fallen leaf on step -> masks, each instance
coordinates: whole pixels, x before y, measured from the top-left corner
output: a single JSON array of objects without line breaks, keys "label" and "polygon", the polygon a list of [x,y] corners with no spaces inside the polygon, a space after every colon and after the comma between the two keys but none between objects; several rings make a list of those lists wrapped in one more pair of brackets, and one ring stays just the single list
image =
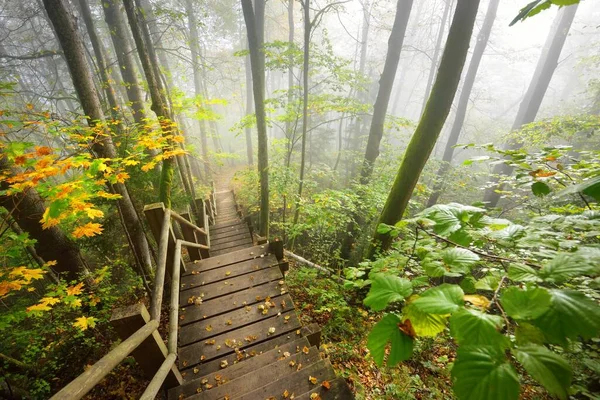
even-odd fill
[{"label": "fallen leaf on step", "polygon": [[308,378],[309,382],[313,384],[313,385],[317,383],[317,378],[312,376],[308,376],[310,377]]},{"label": "fallen leaf on step", "polygon": [[322,382],[322,386],[326,389],[329,390],[331,387],[331,385],[329,381],[326,380]]}]

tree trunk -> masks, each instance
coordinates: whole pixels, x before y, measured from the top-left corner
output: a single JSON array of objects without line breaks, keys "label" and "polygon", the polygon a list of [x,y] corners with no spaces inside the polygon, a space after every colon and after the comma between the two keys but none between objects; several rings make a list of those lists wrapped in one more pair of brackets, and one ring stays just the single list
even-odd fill
[{"label": "tree trunk", "polygon": [[[254,109],[252,89],[252,75],[250,61],[250,55],[247,55],[244,59],[245,68],[246,86],[246,115],[252,114]],[[246,145],[247,159],[248,165],[252,165],[254,161],[253,158],[253,150],[251,130],[250,126],[245,126],[245,133]]]},{"label": "tree trunk", "polygon": [[307,131],[308,121],[308,98],[309,60],[310,53],[309,52],[311,27],[310,14],[310,0],[304,0],[303,6],[304,16],[304,44],[303,67],[303,122],[302,131],[301,154],[301,161],[300,168],[299,183],[294,215],[293,224],[296,225],[299,218],[301,200],[303,188],[305,169]]},{"label": "tree trunk", "polygon": [[[20,228],[27,232],[31,238],[36,240],[35,248],[36,254],[46,261],[55,261],[58,263],[52,268],[55,272],[66,275],[67,280],[76,279],[78,274],[87,272],[86,264],[75,242],[68,238],[60,228],[56,226],[44,229],[40,221],[45,211],[44,201],[34,189],[30,188],[23,192],[12,195],[0,196],[0,206],[6,208],[12,218],[16,221]],[[16,175],[11,169],[6,156],[0,152],[0,174]],[[10,186],[5,178],[0,183],[0,187],[2,191],[8,190]]]},{"label": "tree trunk", "polygon": [[379,81],[379,91],[374,106],[373,115],[368,140],[361,172],[361,183],[365,184],[369,182],[373,169],[374,164],[379,154],[379,148],[383,133],[384,124],[394,80],[398,66],[399,60],[413,1],[411,0],[398,0],[396,14],[391,33],[388,42],[388,48],[384,68]]},{"label": "tree trunk", "polygon": [[[268,237],[269,233],[269,182],[268,159],[268,142],[266,128],[264,100],[264,83],[265,79],[264,68],[264,52],[261,57],[261,49],[263,44],[260,40],[264,34],[257,32],[257,27],[262,26],[259,20],[264,18],[264,16],[255,18],[251,0],[241,0],[244,17],[246,24],[251,63],[251,68],[253,83],[253,91],[258,134],[258,168],[260,184],[260,202],[259,225],[259,236]],[[256,0],[257,6],[257,13],[262,9],[264,14],[264,0]],[[263,3],[261,7],[258,3]]]},{"label": "tree trunk", "polygon": [[[141,28],[143,21],[133,0],[124,0],[125,9],[132,33],[146,78],[152,102],[151,109],[154,111],[160,122],[163,135],[167,136],[171,134],[173,129],[172,125],[173,119],[169,110],[167,101],[159,74],[158,62],[154,51],[152,43],[145,41],[143,32]],[[162,164],[161,176],[159,188],[159,199],[167,208],[171,208],[171,193],[174,171],[174,161],[172,157],[163,159]],[[172,146],[163,147],[163,153],[172,150]]]},{"label": "tree trunk", "polygon": [[101,43],[96,33],[90,8],[87,0],[79,0],[78,2],[80,11],[82,15],[90,41],[92,45],[96,61],[102,84],[108,103],[110,107],[113,120],[118,120],[118,103],[115,92],[110,80],[105,57]]},{"label": "tree trunk", "polygon": [[437,70],[438,60],[442,44],[442,40],[445,32],[445,27],[453,0],[445,0],[445,5],[443,14],[436,42],[436,46],[434,50],[434,54],[432,58],[431,65],[429,72],[426,88],[424,96],[423,103],[420,115],[422,116],[426,105],[428,101],[429,96],[433,79]]},{"label": "tree trunk", "polygon": [[[555,70],[558,64],[558,60],[567,37],[573,20],[578,7],[578,3],[573,5],[564,7],[559,10],[557,17],[556,29],[550,31],[547,42],[550,42],[546,54],[542,53],[535,70],[534,74],[524,98],[520,106],[513,124],[511,130],[518,130],[524,125],[535,121],[538,112]],[[494,167],[492,180],[494,183],[493,187],[486,190],[484,199],[488,207],[495,207],[500,199],[500,191],[503,185],[496,185],[499,180],[498,175],[510,175],[514,169],[507,164],[501,163]],[[518,149],[522,145],[513,141],[506,146],[510,149]]]},{"label": "tree trunk", "polygon": [[[93,127],[104,121],[104,117],[98,96],[93,84],[90,68],[85,59],[85,50],[76,26],[76,19],[70,12],[65,0],[44,0],[44,4],[64,53],[71,76],[89,125]],[[144,274],[149,275],[152,269],[152,263],[148,243],[142,225],[124,184],[117,183],[108,188],[121,196],[117,203],[124,222],[124,228],[132,239],[133,245],[132,251]],[[98,156],[111,159],[116,158],[116,150],[109,133],[93,144],[93,150]]]},{"label": "tree trunk", "polygon": [[[198,40],[197,20],[193,9],[192,0],[185,0],[186,13],[188,18],[188,27],[190,34],[190,46],[192,61],[192,65],[194,81],[195,96],[199,98],[203,96],[202,89],[201,75],[199,59],[200,50]],[[198,128],[200,132],[202,149],[201,148],[201,153],[204,160],[204,170],[206,178],[210,181],[210,170],[208,162],[207,135],[204,121],[197,120]]]},{"label": "tree trunk", "polygon": [[434,186],[433,191],[428,200],[427,207],[430,207],[437,203],[443,187],[444,178],[451,165],[455,145],[457,144],[465,119],[470,96],[477,74],[479,66],[487,44],[494,22],[499,4],[499,0],[491,0],[489,4],[483,24],[479,33],[462,89],[456,111],[455,117],[442,159],[442,164],[437,173],[437,180]]},{"label": "tree trunk", "polygon": [[[407,148],[394,182],[377,225],[382,223],[392,225],[396,224],[403,216],[415,186],[437,140],[451,107],[460,79],[462,71],[468,51],[469,44],[479,5],[479,0],[460,0],[455,11],[437,76],[431,93],[423,114]],[[375,230],[374,240],[369,251],[369,257],[373,257],[376,250],[376,244],[380,241],[382,250],[386,250],[392,241],[389,236],[380,234]]]},{"label": "tree trunk", "polygon": [[102,7],[104,12],[105,20],[109,28],[111,38],[116,55],[121,75],[126,91],[135,123],[140,127],[145,124],[143,120],[145,116],[144,101],[139,80],[136,71],[133,51],[128,40],[128,34],[122,16],[120,8],[120,2],[117,0],[102,0]]},{"label": "tree trunk", "polygon": [[[294,93],[293,89],[294,85],[294,59],[292,51],[294,44],[295,29],[294,22],[294,0],[288,0],[288,43],[289,47],[288,66],[288,82],[287,105],[289,111],[294,99]],[[290,141],[292,137],[292,122],[286,119],[285,128],[285,135]]]}]

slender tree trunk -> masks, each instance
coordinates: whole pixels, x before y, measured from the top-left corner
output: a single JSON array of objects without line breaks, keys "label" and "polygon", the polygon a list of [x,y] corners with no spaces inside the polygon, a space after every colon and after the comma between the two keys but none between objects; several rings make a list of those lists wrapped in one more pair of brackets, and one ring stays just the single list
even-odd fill
[{"label": "slender tree trunk", "polygon": [[[548,47],[546,54],[542,53],[527,91],[518,111],[511,130],[519,130],[523,125],[534,122],[548,87],[558,63],[559,58],[578,7],[578,4],[569,6],[565,6],[559,10],[557,17],[556,29],[550,31],[548,39],[551,43]],[[514,169],[506,163],[498,164],[494,167],[492,180],[495,184],[486,191],[484,199],[488,207],[495,207],[500,199],[500,191],[503,185],[496,185],[499,180],[498,175],[510,175]],[[516,149],[521,147],[521,143],[511,142],[506,146],[510,149]]]},{"label": "slender tree trunk", "polygon": [[[141,25],[143,25],[143,21],[133,0],[124,0],[125,9],[140,59],[143,67],[152,101],[152,109],[158,118],[161,125],[161,129],[164,136],[169,136],[174,128],[172,126],[173,119],[170,113],[164,90],[159,74],[158,62],[155,57],[156,55],[153,50],[153,45],[145,40]],[[172,157],[167,157],[162,162],[161,178],[159,188],[159,199],[164,203],[167,208],[171,208],[171,193],[174,171],[174,161]],[[164,153],[172,150],[172,146],[168,146],[163,149]]]},{"label": "slender tree trunk", "polygon": [[426,88],[424,96],[423,103],[420,115],[422,115],[424,111],[426,105],[428,101],[429,96],[433,79],[437,70],[439,54],[442,46],[442,41],[445,31],[445,27],[453,0],[445,0],[445,5],[444,10],[436,42],[436,46],[434,50],[434,54],[432,58],[431,65],[428,76]]},{"label": "slender tree trunk", "polygon": [[456,110],[456,114],[444,152],[441,166],[438,171],[437,175],[437,179],[431,195],[428,200],[427,208],[437,203],[443,187],[444,178],[451,165],[455,145],[457,144],[465,119],[470,96],[477,74],[479,66],[487,44],[494,22],[500,0],[490,0],[484,21],[478,36],[477,40],[461,92]]},{"label": "slender tree trunk", "polygon": [[141,85],[137,76],[134,58],[134,54],[128,39],[128,34],[123,19],[120,7],[120,2],[117,0],[102,0],[102,7],[104,12],[105,20],[109,28],[111,38],[115,51],[120,72],[126,91],[135,123],[139,126],[143,126],[145,117],[144,100],[141,89]]},{"label": "slender tree trunk", "polygon": [[401,51],[412,6],[412,0],[398,0],[396,14],[394,22],[388,43],[388,48],[384,68],[380,78],[378,94],[374,106],[373,115],[365,154],[361,172],[361,183],[365,184],[369,182],[373,169],[374,164],[379,154],[379,147],[383,134],[383,130],[391,93],[400,57]]},{"label": "slender tree trunk", "polygon": [[[460,79],[462,71],[468,51],[469,44],[479,5],[479,0],[459,0],[454,15],[436,79],[422,117],[408,146],[378,222],[378,225],[382,223],[392,225],[396,224],[403,216],[415,186],[439,136],[444,123],[449,113]],[[387,250],[391,242],[390,236],[379,234],[376,229],[374,236],[374,240],[369,251],[369,257],[373,257],[376,251],[376,244],[380,241],[382,250]]]},{"label": "slender tree trunk", "polygon": [[[192,61],[192,65],[194,81],[195,96],[199,98],[203,96],[199,58],[200,46],[199,48],[198,37],[197,22],[193,7],[191,0],[185,0],[186,13],[188,18],[188,27],[190,34],[190,46]],[[210,170],[208,161],[207,137],[206,132],[205,121],[197,120],[198,128],[200,132],[201,142],[202,147],[201,152],[204,162],[204,169],[205,175],[209,181],[210,179]]]},{"label": "slender tree trunk", "polygon": [[[288,82],[287,105],[288,113],[294,101],[294,59],[292,51],[294,47],[294,37],[295,33],[294,18],[294,0],[288,0],[288,49],[289,53],[288,60]],[[290,141],[292,137],[292,123],[287,119],[285,125],[285,135]]]},{"label": "slender tree trunk", "polygon": [[[254,110],[253,98],[252,89],[252,75],[250,61],[250,55],[248,54],[244,59],[245,70],[246,86],[246,115],[252,114]],[[252,165],[254,163],[253,156],[253,150],[251,128],[250,126],[245,126],[245,135],[246,145],[247,159],[248,165]]]},{"label": "slender tree trunk", "polygon": [[[40,221],[45,211],[44,201],[34,189],[30,188],[23,192],[11,195],[0,195],[0,206],[6,208],[19,227],[28,233],[29,237],[36,240],[35,248],[36,254],[46,261],[56,261],[57,263],[52,269],[58,273],[64,274],[68,280],[76,279],[78,274],[87,272],[86,264],[75,242],[68,238],[60,228],[56,226],[44,229]],[[16,174],[11,168],[7,159],[0,151],[0,173],[10,175]],[[8,190],[10,186],[5,178],[0,183],[0,187],[2,191]]]},{"label": "slender tree trunk", "polygon": [[89,38],[93,48],[95,57],[103,88],[109,105],[111,110],[111,115],[114,120],[118,120],[118,106],[119,106],[115,92],[110,80],[104,52],[103,51],[102,45],[96,33],[92,16],[87,0],[79,0],[79,8],[83,18]]},{"label": "slender tree trunk", "polygon": [[[93,85],[90,68],[86,61],[84,47],[76,27],[75,17],[69,11],[66,0],[44,0],[45,8],[51,21],[64,53],[74,86],[80,99],[82,107],[88,119],[88,124],[93,127],[104,121],[104,117],[98,96]],[[134,245],[132,250],[142,269],[142,274],[150,275],[152,267],[152,263],[147,240],[143,228],[125,185],[117,183],[108,188],[122,196],[118,201],[119,210],[124,221],[125,228],[131,238]],[[115,147],[109,134],[106,135],[93,145],[93,150],[98,156],[111,159],[117,156]]]},{"label": "slender tree trunk", "polygon": [[[265,79],[264,68],[264,52],[261,58],[261,51],[263,43],[259,40],[265,35],[256,31],[258,26],[264,26],[258,20],[262,18],[255,18],[251,0],[241,0],[244,17],[246,24],[250,55],[253,84],[253,91],[258,134],[258,168],[260,183],[260,203],[259,226],[259,236],[268,237],[269,233],[269,182],[268,159],[268,142],[266,128],[264,100],[264,83]],[[262,9],[264,14],[264,0],[256,0],[257,6],[257,14]],[[257,3],[263,3],[262,7]]]},{"label": "slender tree trunk", "polygon": [[309,60],[310,53],[309,52],[311,27],[310,14],[310,0],[304,0],[303,6],[304,16],[304,44],[303,67],[303,117],[300,170],[299,183],[294,215],[293,224],[296,225],[298,221],[300,212],[300,206],[304,182],[306,151],[306,143],[308,127],[308,98]]}]

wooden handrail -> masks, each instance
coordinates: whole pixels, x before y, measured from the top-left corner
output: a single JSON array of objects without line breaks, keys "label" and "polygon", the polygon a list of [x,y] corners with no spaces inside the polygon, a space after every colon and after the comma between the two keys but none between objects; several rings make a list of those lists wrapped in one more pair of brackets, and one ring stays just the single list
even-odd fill
[{"label": "wooden handrail", "polygon": [[[195,225],[170,209],[165,209],[160,232],[158,247],[158,256],[150,314],[150,321],[121,343],[53,396],[50,400],[67,400],[80,399],[102,380],[134,350],[157,330],[159,326],[164,289],[168,250],[171,218],[206,236],[207,245],[186,241],[180,239],[176,240],[171,275],[171,293],[169,315],[169,323],[168,352],[167,356],[140,398],[146,400],[154,399],[174,365],[177,357],[177,351],[179,300],[179,291],[181,272],[180,266],[182,246],[198,248],[206,250],[210,250],[210,241],[208,231]],[[207,215],[203,214],[204,221],[207,225]],[[211,201],[215,198],[213,181],[213,190]]]}]

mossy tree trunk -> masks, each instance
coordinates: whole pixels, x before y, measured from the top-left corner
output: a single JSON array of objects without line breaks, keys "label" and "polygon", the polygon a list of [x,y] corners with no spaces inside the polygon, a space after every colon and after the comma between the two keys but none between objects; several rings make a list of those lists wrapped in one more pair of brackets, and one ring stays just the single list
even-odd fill
[{"label": "mossy tree trunk", "polygon": [[[455,11],[440,65],[431,93],[423,114],[405,152],[404,156],[380,217],[377,224],[395,225],[403,216],[415,186],[439,136],[444,123],[449,113],[458,86],[466,58],[480,0],[460,0]],[[368,255],[373,258],[380,243],[382,251],[388,249],[391,242],[390,236],[381,234],[376,231]]]},{"label": "mossy tree trunk", "polygon": [[260,184],[260,202],[259,225],[259,236],[268,237],[269,233],[269,182],[268,159],[268,143],[264,102],[265,82],[264,57],[264,52],[261,56],[263,42],[260,40],[264,37],[264,33],[258,31],[260,27],[264,27],[264,0],[256,0],[256,7],[257,15],[256,17],[251,0],[242,0],[241,2],[246,25],[250,56],[253,85],[253,92],[258,135],[258,168]]}]

